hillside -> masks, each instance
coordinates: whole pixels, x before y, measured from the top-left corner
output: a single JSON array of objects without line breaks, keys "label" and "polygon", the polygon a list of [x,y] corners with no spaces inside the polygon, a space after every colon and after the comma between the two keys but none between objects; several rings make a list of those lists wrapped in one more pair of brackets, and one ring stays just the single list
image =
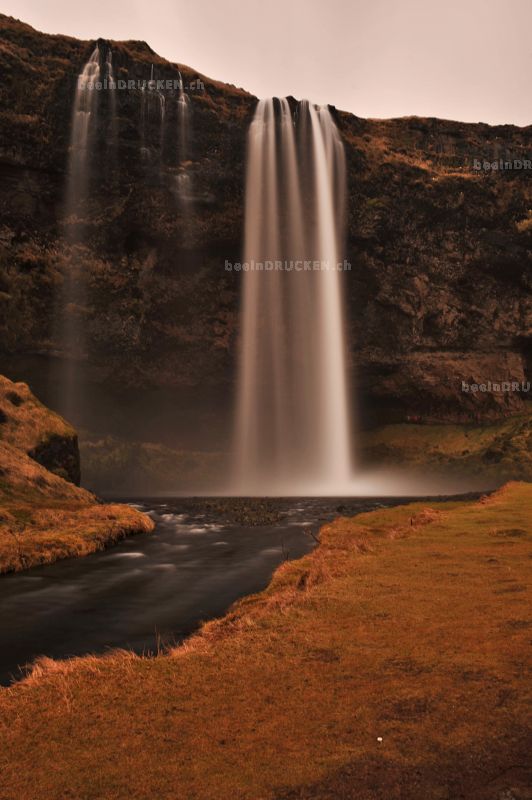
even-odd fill
[{"label": "hillside", "polygon": [[129,534],[152,531],[154,525],[149,518],[127,506],[99,504],[94,496],[68,480],[70,472],[79,479],[79,456],[75,431],[61,418],[44,407],[31,393],[27,385],[10,381],[0,375],[0,573],[22,570],[40,564],[50,563],[60,558],[84,555],[107,546]]}]

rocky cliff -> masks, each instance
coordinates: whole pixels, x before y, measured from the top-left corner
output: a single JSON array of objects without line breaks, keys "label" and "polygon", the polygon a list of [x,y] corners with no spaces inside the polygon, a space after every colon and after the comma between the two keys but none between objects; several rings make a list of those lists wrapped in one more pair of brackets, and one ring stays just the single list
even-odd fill
[{"label": "rocky cliff", "polygon": [[[42,34],[3,15],[0,19],[1,108],[0,117],[0,347],[4,372],[29,381],[56,407],[62,407],[48,376],[66,356],[79,360],[79,379],[90,402],[81,423],[91,430],[164,442],[176,447],[223,448],[227,443],[235,374],[240,274],[224,270],[225,260],[238,261],[241,254],[246,131],[257,100],[241,89],[222,84],[160,58],[143,42],[99,42],[103,52],[111,48],[115,77],[126,82],[150,78],[175,81],[180,71],[189,90],[191,119],[187,162],[178,153],[178,92],[163,88],[165,109],[163,126],[157,96],[145,98],[138,88],[98,92],[98,123],[90,193],[81,218],[66,217],[64,202],[72,105],[76,79],[96,43]],[[402,422],[408,417],[424,422],[485,422],[525,412],[525,391],[463,391],[463,385],[508,381],[522,383],[530,377],[532,211],[530,169],[477,170],[478,162],[532,158],[532,129],[415,118],[367,120],[332,109],[345,144],[348,169],[348,215],[346,257],[353,267],[345,275],[351,370],[356,379],[357,411],[364,425]],[[57,335],[58,300],[74,247],[88,286],[86,299],[68,310],[85,329],[83,351],[66,354]],[[72,245],[74,229],[84,228],[83,244]],[[179,191],[184,175],[188,181],[185,202]]]},{"label": "rocky cliff", "polygon": [[51,472],[77,485],[80,483],[80,460],[77,434],[74,428],[59,416],[43,406],[31,392],[26,384],[22,383],[15,384],[0,374],[0,437],[3,444],[8,444],[22,450],[30,457]]}]

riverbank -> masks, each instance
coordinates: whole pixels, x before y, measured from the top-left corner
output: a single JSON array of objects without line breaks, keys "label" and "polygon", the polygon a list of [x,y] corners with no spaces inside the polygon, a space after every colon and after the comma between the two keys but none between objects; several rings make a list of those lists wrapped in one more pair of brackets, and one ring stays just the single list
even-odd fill
[{"label": "riverbank", "polygon": [[337,520],[322,527],[319,549],[278,569],[267,591],[239,602],[223,620],[211,622],[174,653],[149,659],[121,653],[66,662],[42,662],[25,682],[0,692],[1,730],[0,767],[4,800],[82,798],[277,798],[355,798],[359,800],[498,799],[503,796],[523,797],[531,732],[525,704],[531,692],[525,669],[531,624],[527,591],[531,571],[532,485],[514,482],[487,499],[471,503],[413,504]]},{"label": "riverbank", "polygon": [[65,420],[42,405],[24,383],[14,383],[0,375],[0,573],[16,572],[63,558],[86,555],[104,548],[133,533],[150,532],[155,525],[148,517],[127,506],[116,504],[100,504],[91,493],[79,487],[80,465],[76,431]]},{"label": "riverbank", "polygon": [[84,556],[104,549],[131,535],[151,532],[154,526],[150,518],[124,505],[51,501],[44,498],[23,498],[0,503],[0,573],[18,572],[40,565],[53,563],[60,559]]}]

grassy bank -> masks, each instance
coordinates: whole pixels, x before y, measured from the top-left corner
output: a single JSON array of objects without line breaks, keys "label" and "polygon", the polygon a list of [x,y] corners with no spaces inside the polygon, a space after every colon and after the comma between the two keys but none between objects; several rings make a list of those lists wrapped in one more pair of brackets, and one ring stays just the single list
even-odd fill
[{"label": "grassy bank", "polygon": [[514,482],[486,501],[470,503],[415,504],[337,520],[321,529],[321,545],[312,555],[280,567],[266,592],[240,602],[224,620],[212,622],[176,652],[149,660],[123,653],[62,663],[42,662],[25,682],[0,693],[2,800],[151,798],[168,799],[355,798],[359,800],[443,800],[523,797],[530,741],[526,703],[531,693],[525,669],[531,626],[527,587],[531,574],[532,486]]},{"label": "grassy bank", "polygon": [[17,572],[34,566],[51,563],[63,558],[84,556],[110,546],[131,534],[152,532],[154,525],[150,518],[127,506],[116,504],[101,505],[94,503],[55,500],[46,498],[36,499],[29,494],[0,504],[0,573]]}]

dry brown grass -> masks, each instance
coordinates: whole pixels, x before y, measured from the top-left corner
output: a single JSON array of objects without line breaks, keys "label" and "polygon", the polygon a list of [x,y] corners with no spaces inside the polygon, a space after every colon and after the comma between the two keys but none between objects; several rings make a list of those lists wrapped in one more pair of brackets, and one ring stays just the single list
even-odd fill
[{"label": "dry brown grass", "polygon": [[27,384],[20,382],[14,383],[0,374],[0,408],[7,419],[0,425],[0,439],[4,442],[26,452],[33,448],[51,435],[70,437],[76,437],[76,430],[60,416],[43,405],[32,393]]},{"label": "dry brown grass", "polygon": [[174,653],[147,660],[124,653],[59,663],[41,660],[31,677],[0,696],[2,800],[155,798],[162,799],[356,798],[360,800],[500,800],[501,796],[523,798],[529,748],[527,702],[532,694],[526,672],[531,623],[527,589],[531,570],[532,486],[511,483],[488,502],[406,506],[338,520],[322,528],[320,546],[313,554],[279,568],[266,592],[239,602],[224,620],[211,622]]},{"label": "dry brown grass", "polygon": [[111,545],[130,534],[153,531],[154,525],[150,518],[127,506],[98,504],[93,495],[45,469],[24,453],[7,444],[0,442],[0,573],[18,571],[37,565],[51,563],[61,558],[86,555]]},{"label": "dry brown grass", "polygon": [[44,505],[36,505],[32,503],[20,503],[0,508],[0,572],[10,572],[23,570],[33,566],[52,563],[61,558],[84,556],[112,545],[131,534],[152,532],[154,525],[150,518],[127,506],[116,504],[99,505],[95,504],[49,502]]}]

